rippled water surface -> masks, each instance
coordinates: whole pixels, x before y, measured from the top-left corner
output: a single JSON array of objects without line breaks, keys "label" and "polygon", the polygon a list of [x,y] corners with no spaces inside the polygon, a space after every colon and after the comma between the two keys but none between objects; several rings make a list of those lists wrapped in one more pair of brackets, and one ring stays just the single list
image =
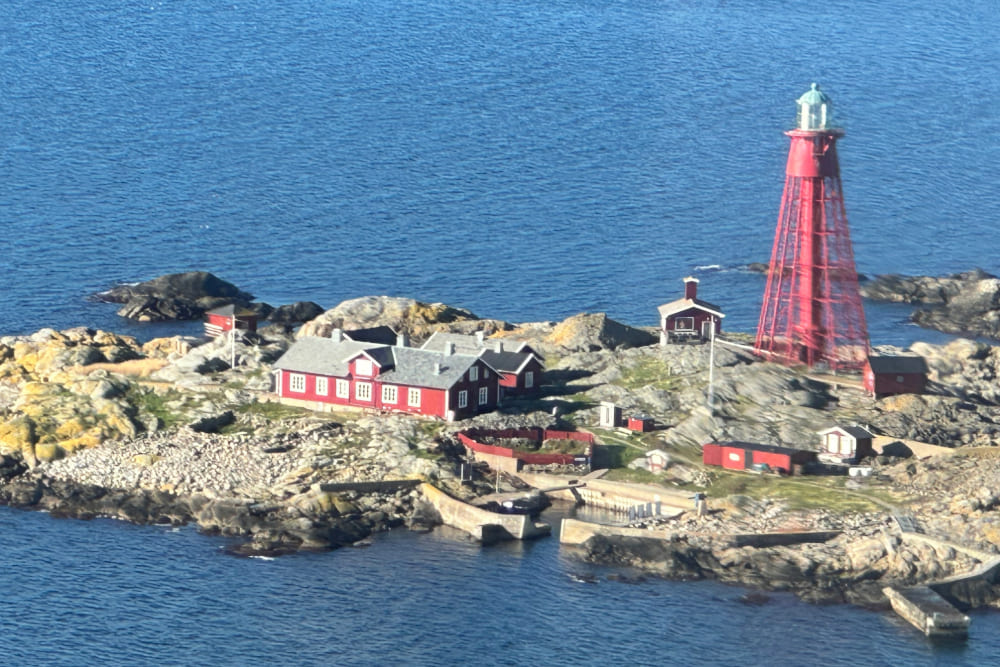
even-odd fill
[{"label": "rippled water surface", "polygon": [[[0,333],[84,324],[149,336],[185,330],[184,326],[139,327],[119,321],[112,308],[84,298],[111,285],[180,270],[208,269],[275,304],[308,298],[330,307],[344,298],[383,293],[438,300],[510,320],[557,319],[581,311],[603,310],[632,324],[653,324],[657,305],[677,297],[684,274],[699,275],[703,297],[724,305],[727,329],[752,330],[764,284],[740,267],[769,257],[795,98],[817,80],[832,97],[847,134],[838,148],[859,271],[937,274],[979,266],[998,273],[1000,203],[994,179],[1000,169],[998,16],[994,2],[680,2],[563,0],[364,2],[158,0],[60,3],[6,0],[0,9]],[[933,647],[893,617],[847,607],[812,607],[779,595],[760,608],[737,603],[741,591],[708,583],[577,584],[555,541],[482,549],[445,535],[388,535],[371,548],[263,561],[224,557],[217,539],[103,521],[75,522],[5,510],[0,513],[0,662],[8,664],[937,664],[990,664],[999,650],[996,616],[977,612],[966,648]],[[873,343],[937,337],[905,325],[906,308],[868,307]]]},{"label": "rippled water surface", "polygon": [[[935,647],[894,616],[842,606],[811,606],[779,593],[760,605],[741,602],[744,590],[708,582],[608,581],[607,570],[586,566],[560,550],[555,539],[483,549],[446,528],[425,536],[402,532],[381,535],[372,547],[275,559],[239,559],[222,554],[223,541],[185,529],[134,526],[108,520],[81,522],[4,509],[0,511],[0,541],[6,563],[0,574],[0,658],[5,664],[310,665],[405,665],[756,664],[991,664],[1000,623],[996,614],[976,613],[967,645]],[[577,583],[573,575],[596,575],[597,584]],[[558,523],[558,511],[546,518]]]}]

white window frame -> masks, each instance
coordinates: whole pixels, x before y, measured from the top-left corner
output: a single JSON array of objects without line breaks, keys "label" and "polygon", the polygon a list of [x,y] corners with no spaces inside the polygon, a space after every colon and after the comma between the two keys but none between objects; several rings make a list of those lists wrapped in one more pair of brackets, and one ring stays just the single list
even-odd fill
[{"label": "white window frame", "polygon": [[372,383],[368,382],[355,382],[355,399],[361,401],[371,402],[372,398]]},{"label": "white window frame", "polygon": [[677,317],[674,321],[674,330],[679,331],[694,331],[694,317]]},{"label": "white window frame", "polygon": [[289,391],[296,393],[305,393],[306,389],[306,382],[305,375],[300,373],[289,373]]},{"label": "white window frame", "polygon": [[482,406],[488,403],[489,397],[489,391],[488,387],[480,387],[478,397],[478,405]]},{"label": "white window frame", "polygon": [[534,375],[533,371],[525,371],[524,380],[524,388],[532,388],[534,384]]},{"label": "white window frame", "polygon": [[328,382],[328,378],[324,376],[317,376],[315,379],[316,385],[315,394],[322,396],[327,396],[329,391]]},{"label": "white window frame", "polygon": [[348,380],[339,378],[336,379],[335,390],[337,398],[348,399],[350,394],[350,385]]},{"label": "white window frame", "polygon": [[468,393],[465,389],[458,392],[457,402],[457,406],[459,409],[467,407],[468,403]]},{"label": "white window frame", "polygon": [[478,366],[474,365],[469,368],[469,382],[476,382],[478,379]]},{"label": "white window frame", "polygon": [[355,361],[355,373],[360,376],[370,377],[374,375],[374,367],[372,361],[366,358],[360,358]]},{"label": "white window frame", "polygon": [[398,387],[394,385],[383,385],[381,392],[381,399],[383,403],[397,404],[398,399]]},{"label": "white window frame", "polygon": [[420,407],[421,403],[421,388],[409,388],[407,394],[407,405],[410,407]]}]

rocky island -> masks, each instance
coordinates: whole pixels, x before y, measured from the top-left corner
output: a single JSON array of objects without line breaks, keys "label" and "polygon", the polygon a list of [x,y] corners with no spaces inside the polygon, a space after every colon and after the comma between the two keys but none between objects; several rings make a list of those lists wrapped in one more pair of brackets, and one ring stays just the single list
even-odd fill
[{"label": "rocky island", "polygon": [[[984,576],[953,586],[950,595],[970,607],[996,603],[1000,595],[987,568],[1000,554],[1000,450],[996,446],[1000,420],[1000,349],[963,338],[942,346],[918,343],[910,349],[928,361],[930,386],[927,393],[874,399],[846,378],[829,378],[761,361],[747,350],[748,337],[731,333],[714,347],[714,409],[706,405],[710,352],[708,345],[658,345],[655,330],[631,327],[599,314],[581,314],[560,322],[515,323],[481,319],[461,308],[390,297],[363,297],[313,316],[297,331],[282,321],[263,327],[251,338],[205,342],[178,337],[147,341],[84,328],[0,337],[0,503],[71,517],[111,516],[140,523],[195,523],[206,532],[242,538],[234,553],[277,554],[358,544],[374,532],[400,527],[425,530],[442,519],[418,485],[427,481],[456,499],[471,500],[497,489],[524,488],[524,480],[480,469],[470,482],[461,465],[469,461],[456,433],[466,429],[585,428],[597,436],[592,462],[614,483],[644,485],[684,499],[670,514],[636,521],[621,530],[597,531],[575,548],[579,556],[593,562],[633,566],[676,578],[713,578],[774,590],[792,590],[806,599],[884,605],[882,586],[936,582],[983,569]],[[269,367],[301,336],[329,336],[333,330],[389,326],[416,344],[438,331],[525,341],[545,356],[546,374],[540,393],[505,401],[500,409],[456,422],[350,411],[320,413],[275,402]],[[816,431],[837,424],[860,424],[901,447],[885,449],[865,462],[871,475],[780,477],[702,466],[701,447],[705,442],[748,441],[817,450]],[[650,417],[658,428],[642,433],[598,428],[598,406],[604,401]],[[744,536],[822,532],[824,540],[763,543]],[[655,473],[634,464],[655,448],[667,453],[670,463]],[[707,511],[698,512],[685,500],[698,492],[708,496]],[[222,290],[250,305],[243,291]]]}]

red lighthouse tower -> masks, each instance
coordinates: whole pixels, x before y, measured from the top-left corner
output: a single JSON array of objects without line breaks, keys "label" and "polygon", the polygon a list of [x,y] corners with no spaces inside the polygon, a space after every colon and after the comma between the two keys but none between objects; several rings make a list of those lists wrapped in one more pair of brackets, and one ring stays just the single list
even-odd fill
[{"label": "red lighthouse tower", "polygon": [[797,127],[785,133],[792,139],[787,162],[785,184],[755,345],[757,353],[786,364],[826,365],[832,369],[861,369],[869,352],[869,342],[849,233],[836,150],[836,140],[844,135],[843,129],[830,126],[832,107],[830,99],[813,83],[811,89],[798,99]]}]

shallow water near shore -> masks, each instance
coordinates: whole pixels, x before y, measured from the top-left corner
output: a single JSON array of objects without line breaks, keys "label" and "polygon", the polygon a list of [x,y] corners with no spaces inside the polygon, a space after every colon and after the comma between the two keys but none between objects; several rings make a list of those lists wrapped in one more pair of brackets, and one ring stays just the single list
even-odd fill
[{"label": "shallow water near shore", "polygon": [[[115,307],[86,299],[113,284],[189,269],[208,269],[273,304],[310,299],[330,308],[344,298],[387,293],[466,307],[480,315],[525,322],[599,310],[633,325],[656,324],[656,306],[679,296],[683,275],[699,276],[701,296],[724,307],[728,331],[754,329],[764,280],[742,268],[770,254],[795,98],[817,80],[830,95],[847,134],[838,146],[858,271],[941,275],[977,267],[1000,274],[997,107],[1000,17],[993,2],[767,3],[556,0],[503,2],[236,2],[180,1],[44,3],[7,0],[0,11],[0,276],[0,335],[84,325],[149,337],[198,332],[199,324],[136,325],[115,317]],[[226,541],[182,530],[98,520],[84,522],[0,508],[0,663],[25,665],[728,664],[992,664],[1000,652],[1000,614],[977,610],[966,645],[934,646],[896,616],[844,606],[812,606],[775,594],[763,606],[740,603],[744,590],[708,582],[617,583],[561,553],[555,539],[483,549],[447,531],[382,534],[371,547],[266,560],[225,556]],[[948,339],[906,324],[905,306],[866,305],[873,344]],[[569,573],[596,573],[597,584],[576,583]]]},{"label": "shallow water near shore", "polygon": [[[1,508],[0,541],[7,566],[0,573],[0,658],[7,664],[313,665],[438,664],[555,665],[604,664],[761,664],[791,665],[826,664],[990,664],[998,646],[1000,613],[975,611],[967,644],[933,645],[890,612],[873,612],[843,605],[813,606],[786,594],[768,594],[763,604],[746,604],[744,589],[711,582],[670,582],[648,577],[635,584],[607,579],[623,571],[587,566],[559,547],[556,537],[482,548],[446,527],[424,535],[401,531],[377,535],[371,547],[269,559],[239,558],[223,554],[227,540],[202,535],[192,528],[141,527],[113,520],[75,521]],[[542,517],[554,523],[573,510],[559,506]],[[573,575],[596,578],[596,583],[579,583]]]}]

